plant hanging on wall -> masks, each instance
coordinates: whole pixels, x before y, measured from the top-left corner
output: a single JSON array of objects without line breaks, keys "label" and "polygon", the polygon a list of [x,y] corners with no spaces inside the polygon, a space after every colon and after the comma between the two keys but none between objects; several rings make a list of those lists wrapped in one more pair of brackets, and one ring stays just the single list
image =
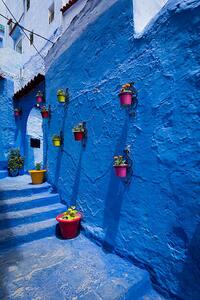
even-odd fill
[{"label": "plant hanging on wall", "polygon": [[57,216],[56,219],[59,223],[59,227],[61,232],[61,234],[64,239],[68,239],[75,238],[78,234],[80,226],[81,217],[82,217],[80,212],[77,211],[75,206],[70,206],[67,211]]},{"label": "plant hanging on wall", "polygon": [[128,164],[127,163],[126,159],[122,156],[114,156],[114,165],[116,176],[121,177],[126,177],[127,173]]},{"label": "plant hanging on wall", "polygon": [[129,106],[131,105],[133,101],[133,97],[136,95],[136,91],[134,86],[134,82],[130,82],[132,83],[127,83],[123,85],[122,86],[121,90],[119,94],[120,100],[120,104],[123,106]]},{"label": "plant hanging on wall", "polygon": [[59,89],[57,92],[57,99],[59,103],[65,103],[67,99],[67,95],[66,91],[62,90],[64,89]]},{"label": "plant hanging on wall", "polygon": [[49,110],[45,107],[47,106],[42,106],[41,111],[42,118],[48,118],[49,116]]},{"label": "plant hanging on wall", "polygon": [[56,147],[60,147],[62,143],[62,139],[61,136],[57,135],[54,135],[52,138],[53,145]]},{"label": "plant hanging on wall", "polygon": [[38,91],[36,95],[36,102],[38,103],[42,103],[44,99],[43,93],[40,91]]},{"label": "plant hanging on wall", "polygon": [[72,132],[74,133],[74,137],[76,141],[78,141],[83,140],[83,139],[85,135],[85,128],[83,123],[79,123],[77,126],[73,127]]},{"label": "plant hanging on wall", "polygon": [[14,114],[17,118],[18,117],[22,114],[22,110],[19,108],[15,108],[14,110]]}]

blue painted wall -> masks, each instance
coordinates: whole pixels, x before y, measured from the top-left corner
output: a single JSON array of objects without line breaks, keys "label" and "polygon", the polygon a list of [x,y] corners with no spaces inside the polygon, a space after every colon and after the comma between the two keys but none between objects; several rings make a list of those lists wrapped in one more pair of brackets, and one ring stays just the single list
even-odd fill
[{"label": "blue painted wall", "polygon": [[[48,171],[49,181],[58,188],[63,200],[68,204],[77,204],[84,215],[83,227],[106,246],[138,262],[151,272],[152,279],[156,285],[184,299],[196,300],[200,298],[200,224],[200,210],[198,196],[198,132],[198,101],[200,82],[199,58],[200,48],[198,41],[200,21],[200,1],[170,1],[163,13],[142,38],[134,40],[132,22],[132,0],[119,0],[82,34],[77,41],[52,64],[46,75],[46,90],[47,100],[51,105],[52,111],[48,139]],[[127,186],[123,181],[116,177],[112,166],[114,155],[121,154],[127,143],[131,145],[131,154],[134,164],[131,184]],[[126,109],[119,107],[118,93],[122,84],[134,80],[140,97],[136,117],[130,117]],[[86,148],[74,141],[71,128],[80,121],[87,121],[88,137]],[[70,91],[70,102],[66,108],[57,104],[56,95],[57,89],[68,87]],[[58,134],[61,129],[64,134],[64,148],[60,149],[53,147],[51,140],[53,134]]]},{"label": "blue painted wall", "polygon": [[7,168],[7,156],[9,149],[13,147],[14,146],[15,136],[15,120],[13,110],[13,103],[12,98],[14,89],[13,82],[9,79],[4,78],[0,78],[0,169],[4,169]]},{"label": "blue painted wall", "polygon": [[[35,87],[32,91],[31,91],[23,97],[18,100],[14,100],[14,107],[17,107],[22,109],[22,115],[18,118],[16,118],[16,130],[15,145],[19,147],[22,155],[25,157],[25,171],[27,171],[34,168],[35,167],[33,157],[33,152],[32,155],[28,149],[28,144],[30,143],[30,139],[27,135],[27,121],[30,113],[33,107],[35,107],[36,103],[36,95],[39,90],[43,92],[44,94],[44,82]],[[43,124],[43,128],[44,136],[48,128],[48,122],[44,121]],[[46,143],[44,143],[44,163],[43,161],[44,167],[46,164]]]}]

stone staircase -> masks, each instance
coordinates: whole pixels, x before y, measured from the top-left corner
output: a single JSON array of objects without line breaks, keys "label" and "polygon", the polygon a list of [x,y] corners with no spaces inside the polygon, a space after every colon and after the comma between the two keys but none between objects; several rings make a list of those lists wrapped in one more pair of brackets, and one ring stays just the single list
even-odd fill
[{"label": "stone staircase", "polygon": [[51,186],[47,183],[39,185],[32,185],[30,182],[30,176],[26,175],[13,178],[9,177],[0,180],[0,249],[5,249],[38,239],[55,234],[55,223],[56,225],[55,216],[65,210],[65,206],[60,203],[59,194],[51,192]]},{"label": "stone staircase", "polygon": [[114,254],[105,251],[87,238],[81,233],[76,239],[68,240],[64,240],[60,239],[55,236],[56,215],[65,210],[65,206],[60,203],[59,195],[53,192],[51,186],[47,183],[39,185],[32,185],[30,182],[30,176],[25,175],[12,178],[8,177],[0,180],[0,295],[0,299],[5,300],[24,299],[33,299],[88,300],[165,300],[152,287],[148,272],[135,266],[130,262],[125,260]]}]

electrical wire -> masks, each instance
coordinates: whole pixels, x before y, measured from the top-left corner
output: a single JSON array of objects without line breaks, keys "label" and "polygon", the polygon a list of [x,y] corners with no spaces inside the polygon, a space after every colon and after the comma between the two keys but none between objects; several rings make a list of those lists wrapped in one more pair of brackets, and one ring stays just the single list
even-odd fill
[{"label": "electrical wire", "polygon": [[[18,23],[16,19],[9,8],[4,1],[5,0],[1,0],[4,5],[7,9],[15,21],[17,23]],[[44,60],[44,58],[34,44],[33,42],[32,45],[41,58]],[[22,30],[27,38],[28,38],[28,39],[31,43],[31,40],[27,34],[24,30],[23,28]]]},{"label": "electrical wire", "polygon": [[[23,29],[28,32],[31,33],[32,33],[37,36],[53,44],[55,43],[41,35],[30,30],[26,28],[17,22],[12,21],[13,24],[18,26],[22,29]],[[0,16],[1,16],[7,20],[9,21],[10,19],[2,14],[0,12]]]}]

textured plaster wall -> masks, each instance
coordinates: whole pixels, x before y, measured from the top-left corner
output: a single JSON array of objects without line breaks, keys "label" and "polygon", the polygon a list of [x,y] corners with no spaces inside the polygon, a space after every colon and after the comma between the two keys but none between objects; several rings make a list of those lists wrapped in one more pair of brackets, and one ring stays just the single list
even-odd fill
[{"label": "textured plaster wall", "polygon": [[13,147],[15,138],[15,121],[13,111],[13,103],[12,98],[13,88],[13,83],[12,81],[8,79],[0,78],[0,169],[6,167],[7,165],[7,155],[10,148]]},{"label": "textured plaster wall", "polygon": [[[37,139],[37,132],[41,137],[43,139],[41,127],[42,125],[44,136],[48,128],[48,122],[44,121],[41,125],[41,119],[38,115],[34,118],[28,122],[28,119],[35,106],[36,102],[36,95],[39,90],[44,92],[44,83],[42,83],[39,85],[29,93],[23,97],[19,100],[15,100],[14,106],[22,109],[22,113],[21,117],[16,119],[16,127],[15,144],[20,147],[21,153],[25,158],[25,171],[35,168],[35,163],[41,161],[38,161],[42,155],[37,153],[38,151],[30,147],[30,134]],[[43,165],[47,164],[46,163],[46,143],[41,141],[41,147],[44,154],[43,157]]]},{"label": "textured plaster wall", "polygon": [[[132,0],[119,0],[83,32],[81,36],[50,66],[46,76],[46,87],[47,101],[51,104],[52,114],[49,127],[48,144],[48,171],[49,181],[58,188],[62,198],[68,204],[76,204],[84,214],[83,227],[105,246],[141,264],[149,270],[153,281],[156,285],[177,295],[182,299],[198,300],[200,296],[200,224],[200,209],[198,196],[198,129],[199,67],[199,48],[200,6],[199,1],[169,1],[157,21],[149,27],[145,35],[137,40],[133,38],[132,15]],[[127,185],[115,176],[112,165],[113,155],[122,154],[124,148],[127,144],[131,145],[131,156],[133,160],[133,175],[131,183]],[[136,81],[139,102],[136,117],[129,116],[128,111],[119,106],[118,94],[121,84],[129,81]],[[85,148],[78,142],[74,141],[71,128],[80,121],[86,121],[88,132],[88,140]],[[69,87],[70,99],[69,105],[65,108],[56,101],[56,89]],[[61,129],[64,134],[64,145],[62,149],[53,148],[51,140],[53,134],[58,134]],[[86,11],[85,19],[91,10]],[[73,31],[77,31],[75,22]],[[60,43],[56,46],[59,52]]]}]

